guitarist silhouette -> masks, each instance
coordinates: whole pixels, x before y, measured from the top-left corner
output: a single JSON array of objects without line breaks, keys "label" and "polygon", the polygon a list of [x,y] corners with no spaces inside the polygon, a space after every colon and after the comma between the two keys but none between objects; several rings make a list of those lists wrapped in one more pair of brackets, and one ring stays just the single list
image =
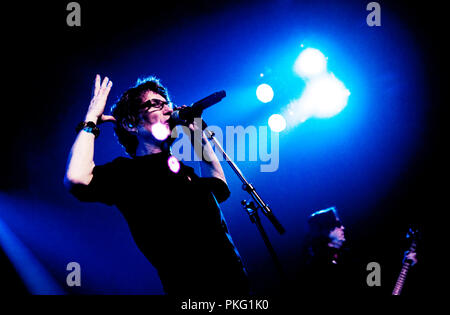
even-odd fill
[{"label": "guitarist silhouette", "polygon": [[412,239],[411,244],[409,250],[405,252],[403,261],[402,263],[403,265],[395,285],[392,295],[400,295],[404,285],[409,269],[417,263],[416,250],[418,234],[418,231],[410,228],[409,232],[408,232],[406,237]]}]

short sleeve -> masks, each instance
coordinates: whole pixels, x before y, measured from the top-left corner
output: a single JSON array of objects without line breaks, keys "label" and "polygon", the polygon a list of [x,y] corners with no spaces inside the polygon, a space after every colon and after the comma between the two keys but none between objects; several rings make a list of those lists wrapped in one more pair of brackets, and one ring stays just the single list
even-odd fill
[{"label": "short sleeve", "polygon": [[110,205],[114,205],[120,189],[117,185],[122,181],[120,180],[124,165],[123,165],[120,158],[103,165],[95,166],[93,170],[93,177],[89,185],[74,185],[71,190],[71,192],[78,200],[86,202],[101,202]]},{"label": "short sleeve", "polygon": [[219,203],[223,202],[228,199],[231,193],[226,183],[220,179],[218,178],[213,177],[210,177],[206,178],[201,178],[199,179],[204,186],[213,193],[215,197]]}]

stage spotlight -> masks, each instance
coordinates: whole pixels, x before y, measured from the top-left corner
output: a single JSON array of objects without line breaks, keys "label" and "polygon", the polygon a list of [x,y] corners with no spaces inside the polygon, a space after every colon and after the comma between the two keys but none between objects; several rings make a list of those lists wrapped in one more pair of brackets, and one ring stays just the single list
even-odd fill
[{"label": "stage spotlight", "polygon": [[303,122],[312,117],[321,118],[328,118],[338,114],[344,109],[347,104],[350,91],[346,88],[344,84],[331,73],[327,73],[307,82],[305,89],[302,95],[299,99],[291,101],[291,103],[287,106],[285,114],[290,125],[295,125]]},{"label": "stage spotlight", "polygon": [[300,77],[305,78],[310,78],[321,74],[326,72],[327,66],[327,61],[325,55],[317,49],[312,48],[308,48],[303,50],[297,58],[294,64],[294,70]]},{"label": "stage spotlight", "polygon": [[270,102],[273,98],[274,96],[274,92],[271,86],[267,84],[263,84],[259,85],[256,91],[256,93],[258,100],[262,101],[260,102],[266,103]]},{"label": "stage spotlight", "polygon": [[308,83],[304,95],[302,96],[307,104],[306,106],[311,107],[313,116],[319,118],[328,118],[336,115],[344,109],[347,103],[350,92],[341,81],[336,78],[333,74],[326,74]]},{"label": "stage spotlight", "polygon": [[275,132],[279,132],[283,131],[286,127],[286,122],[283,116],[279,114],[275,114],[271,115],[268,121],[269,126],[271,130]]}]

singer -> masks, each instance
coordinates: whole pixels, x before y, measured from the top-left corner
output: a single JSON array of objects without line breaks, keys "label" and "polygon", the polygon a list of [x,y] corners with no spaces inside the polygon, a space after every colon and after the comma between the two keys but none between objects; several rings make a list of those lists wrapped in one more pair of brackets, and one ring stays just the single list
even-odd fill
[{"label": "singer", "polygon": [[[174,140],[172,136],[160,141],[152,132],[152,127],[159,123],[170,128],[176,125],[171,117],[173,110],[166,88],[154,77],[138,81],[136,85],[125,92],[113,106],[111,116],[103,114],[112,83],[107,77],[102,80],[98,74],[95,79],[94,94],[84,120],[77,127],[77,136],[69,155],[64,184],[79,201],[103,203],[116,206],[124,216],[137,246],[157,270],[166,294],[178,296],[204,295],[213,296],[249,294],[248,277],[238,252],[231,238],[219,204],[227,199],[230,194],[221,165],[205,135],[200,140],[192,136],[192,146],[202,148],[201,178],[193,169],[176,160],[171,154],[170,147]],[[104,165],[94,165],[94,140],[99,134],[98,125],[105,122],[115,123],[115,134],[130,158],[119,157]],[[200,127],[188,121],[183,122],[193,132]]]}]

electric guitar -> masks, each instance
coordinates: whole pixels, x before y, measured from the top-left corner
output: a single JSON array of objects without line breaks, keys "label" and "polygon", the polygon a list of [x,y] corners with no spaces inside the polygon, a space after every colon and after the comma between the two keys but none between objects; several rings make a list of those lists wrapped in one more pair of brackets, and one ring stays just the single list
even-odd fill
[{"label": "electric guitar", "polygon": [[[405,252],[405,256],[403,261],[403,265],[395,285],[392,295],[400,295],[401,292],[408,272],[411,266],[412,267],[415,263],[416,262],[412,260],[407,258]],[[418,231],[410,228],[408,233],[407,234],[406,238],[411,238],[411,244],[408,252],[406,253],[412,254],[416,253],[416,244],[418,236]]]}]

